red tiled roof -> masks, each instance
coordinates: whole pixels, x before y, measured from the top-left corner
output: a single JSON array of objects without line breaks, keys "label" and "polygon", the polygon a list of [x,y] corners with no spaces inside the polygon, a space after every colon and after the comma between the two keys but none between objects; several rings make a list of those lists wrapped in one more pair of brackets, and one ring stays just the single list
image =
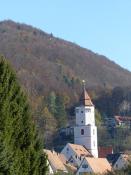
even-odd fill
[{"label": "red tiled roof", "polygon": [[123,121],[131,121],[131,117],[125,116],[115,116],[116,121],[120,122]]},{"label": "red tiled roof", "polygon": [[61,160],[59,156],[59,154],[54,151],[44,149],[44,151],[47,155],[48,156],[48,160],[51,166],[56,170],[67,171],[65,166]]},{"label": "red tiled roof", "polygon": [[113,147],[111,146],[107,146],[109,147],[98,147],[98,154],[99,156],[97,157],[102,158],[107,158],[105,157],[109,154],[112,154],[113,152]]},{"label": "red tiled roof", "polygon": [[80,105],[89,106],[93,106],[93,104],[90,97],[89,96],[84,86],[83,91],[80,98]]},{"label": "red tiled roof", "polygon": [[107,160],[106,158],[89,158],[87,157],[85,158],[88,163],[90,166],[94,173],[98,173],[102,174],[108,172],[106,171],[111,171],[111,166]]},{"label": "red tiled roof", "polygon": [[87,156],[91,157],[91,155],[87,149],[85,148],[83,148],[85,147],[81,145],[68,143],[68,144],[77,155],[77,156],[81,157],[79,156]]}]

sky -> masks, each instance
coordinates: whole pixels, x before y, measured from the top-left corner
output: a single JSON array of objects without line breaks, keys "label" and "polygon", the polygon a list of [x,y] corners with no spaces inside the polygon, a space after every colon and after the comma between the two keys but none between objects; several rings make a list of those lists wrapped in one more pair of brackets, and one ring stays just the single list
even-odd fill
[{"label": "sky", "polygon": [[1,0],[0,5],[1,8],[0,13],[0,21],[9,19],[13,20],[17,22],[28,24],[43,30],[48,33],[53,33],[54,36],[73,42],[85,48],[87,48],[98,54],[107,56],[111,60],[117,63],[123,67],[131,71],[131,0],[20,0],[22,1],[14,0]]}]

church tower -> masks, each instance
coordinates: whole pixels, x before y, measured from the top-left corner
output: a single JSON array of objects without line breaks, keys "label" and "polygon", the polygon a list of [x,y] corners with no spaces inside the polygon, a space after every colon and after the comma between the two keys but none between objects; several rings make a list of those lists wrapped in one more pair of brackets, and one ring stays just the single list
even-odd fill
[{"label": "church tower", "polygon": [[97,138],[97,127],[95,125],[95,108],[85,88],[85,83],[83,80],[83,90],[82,94],[80,98],[80,104],[79,106],[75,108],[76,118],[76,126],[74,128],[74,142],[75,144],[79,144],[85,146],[92,155],[97,158],[98,156]]}]

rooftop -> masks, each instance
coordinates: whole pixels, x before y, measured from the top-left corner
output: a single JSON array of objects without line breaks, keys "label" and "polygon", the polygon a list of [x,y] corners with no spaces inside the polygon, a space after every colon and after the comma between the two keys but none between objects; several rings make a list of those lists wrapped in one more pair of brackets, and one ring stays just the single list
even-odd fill
[{"label": "rooftop", "polygon": [[91,154],[90,153],[84,146],[75,144],[68,143],[68,144],[73,150],[77,155],[77,156],[81,157],[79,156],[86,156],[91,157]]},{"label": "rooftop", "polygon": [[111,166],[107,160],[106,158],[91,158],[87,157],[85,158],[89,165],[92,169],[94,173],[105,173],[107,171],[111,171]]},{"label": "rooftop", "polygon": [[44,149],[44,150],[48,157],[48,160],[52,168],[52,169],[56,171],[56,170],[59,171],[57,170],[61,171],[65,171],[66,172],[67,171],[66,168],[60,158],[58,153],[57,153],[53,150],[54,151]]},{"label": "rooftop", "polygon": [[121,154],[122,153],[115,153],[113,154],[108,154],[106,158],[107,158],[107,159],[112,166],[115,164]]},{"label": "rooftop", "polygon": [[113,154],[113,147],[112,146],[104,147],[100,147],[102,146],[98,147],[98,150],[99,158],[106,158],[108,154]]}]

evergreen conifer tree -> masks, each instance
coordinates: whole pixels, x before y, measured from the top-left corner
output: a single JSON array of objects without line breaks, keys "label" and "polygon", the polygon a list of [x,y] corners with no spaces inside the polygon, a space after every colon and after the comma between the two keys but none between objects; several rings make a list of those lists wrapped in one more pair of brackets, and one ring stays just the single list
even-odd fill
[{"label": "evergreen conifer tree", "polygon": [[56,98],[56,107],[55,118],[57,119],[58,123],[58,128],[61,127],[65,127],[67,122],[66,118],[66,114],[64,101],[64,97],[59,95],[57,95]]},{"label": "evergreen conifer tree", "polygon": [[0,174],[7,175],[42,175],[46,174],[47,167],[46,162],[46,155],[42,151],[42,146],[39,140],[33,123],[31,118],[31,114],[29,108],[26,97],[21,89],[17,80],[15,74],[3,56],[0,56]]},{"label": "evergreen conifer tree", "polygon": [[52,91],[49,95],[47,99],[47,105],[49,110],[53,116],[55,115],[56,111],[56,96],[55,92]]}]

